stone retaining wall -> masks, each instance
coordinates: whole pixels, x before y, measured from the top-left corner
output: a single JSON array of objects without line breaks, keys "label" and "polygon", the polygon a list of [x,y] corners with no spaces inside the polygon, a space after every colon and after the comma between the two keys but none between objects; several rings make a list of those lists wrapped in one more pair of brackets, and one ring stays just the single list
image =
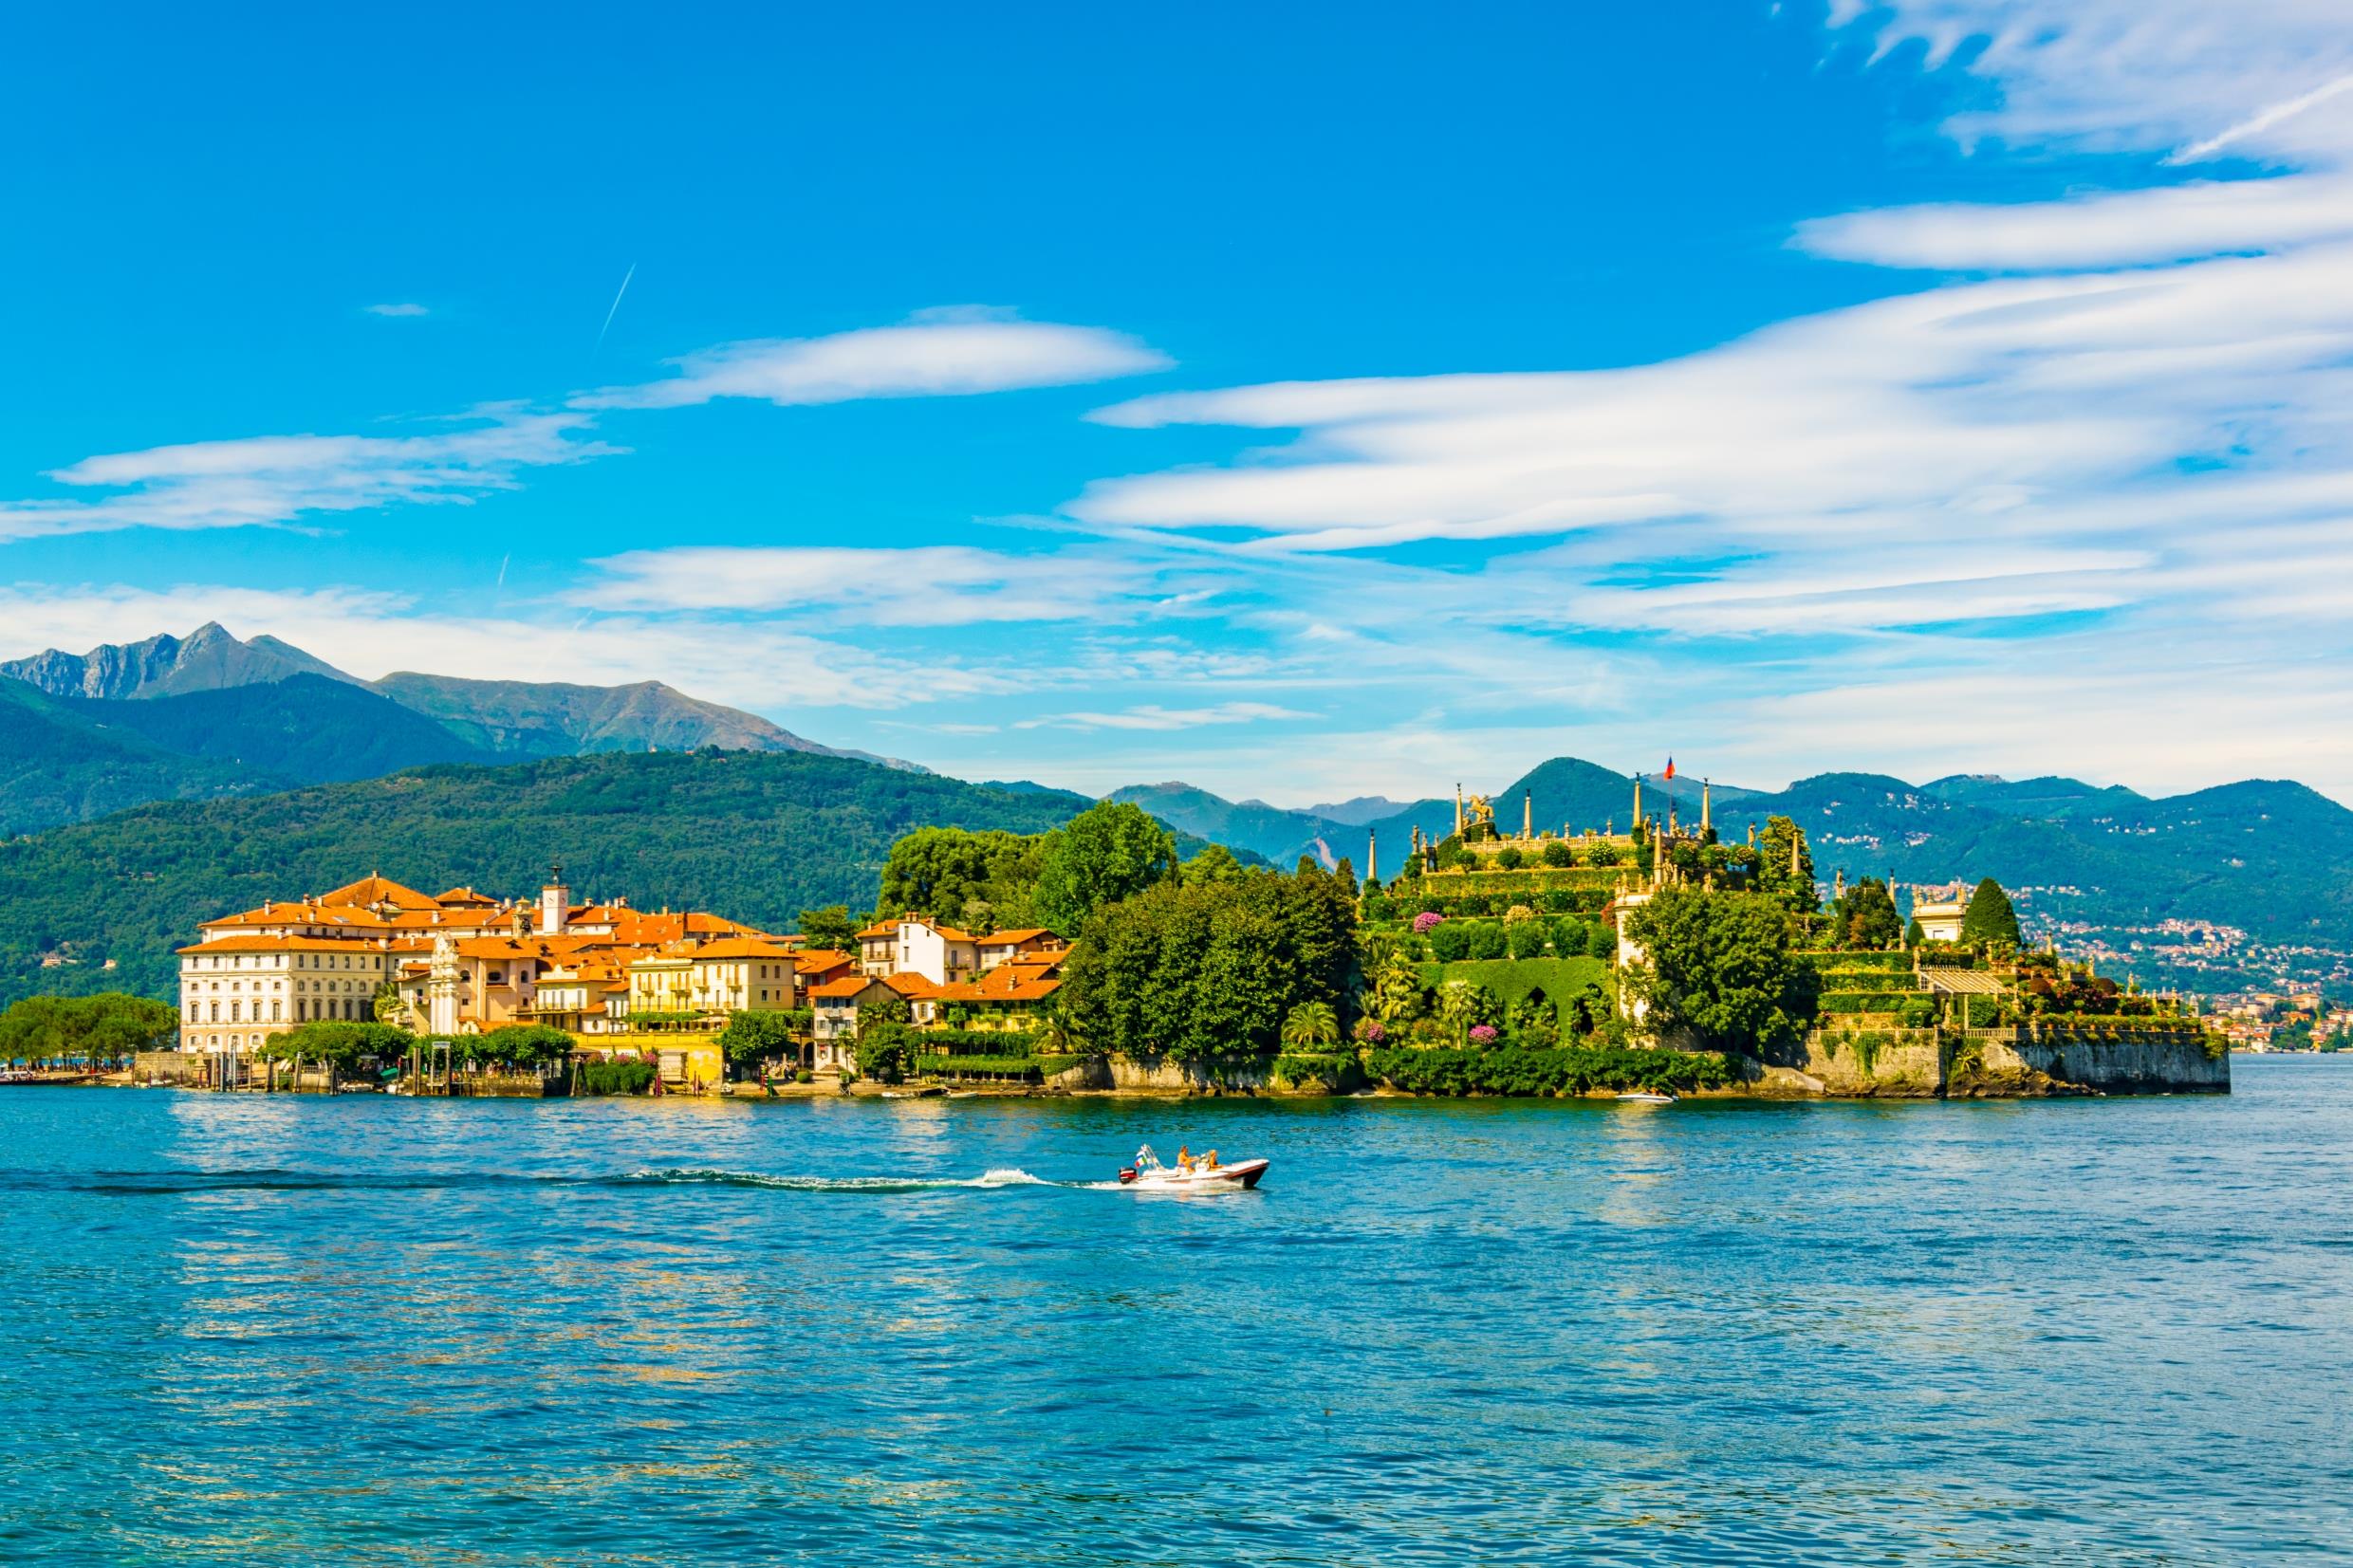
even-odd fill
[{"label": "stone retaining wall", "polygon": [[[1841,1098],[1936,1098],[1944,1092],[1946,1071],[1936,1030],[1887,1026],[1847,1028],[1843,1026],[1811,1031],[1807,1039],[1804,1073],[1821,1085],[1820,1092]],[[1885,1038],[1873,1044],[1844,1037],[1863,1033]]]}]

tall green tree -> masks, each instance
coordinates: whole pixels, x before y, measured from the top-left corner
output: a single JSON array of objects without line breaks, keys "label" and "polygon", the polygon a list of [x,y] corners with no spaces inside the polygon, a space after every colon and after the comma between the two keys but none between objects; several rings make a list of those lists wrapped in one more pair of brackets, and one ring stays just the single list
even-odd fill
[{"label": "tall green tree", "polygon": [[1134,803],[1105,802],[1089,808],[1046,837],[1036,886],[1036,910],[1044,923],[1065,936],[1075,935],[1088,916],[1097,910],[1176,878],[1178,864],[1176,839],[1154,819]]},{"label": "tall green tree", "polygon": [[0,1061],[81,1059],[99,1063],[124,1061],[142,1051],[168,1048],[176,1039],[178,1021],[176,1011],[167,1004],[120,992],[104,992],[82,997],[39,996],[23,999],[0,1013]]},{"label": "tall green tree", "polygon": [[1879,950],[1895,947],[1902,934],[1902,924],[1886,883],[1876,877],[1864,877],[1849,888],[1835,908],[1833,921],[1837,939],[1851,948]]},{"label": "tall green tree", "polygon": [[1245,874],[1244,868],[1225,845],[1212,843],[1183,864],[1181,874],[1183,879],[1188,885],[1240,879]]},{"label": "tall green tree", "polygon": [[1162,879],[1127,899],[1101,906],[1084,921],[1065,969],[1057,1008],[1076,1042],[1090,1051],[1186,1060],[1270,1054],[1280,1047],[1284,1023],[1302,1003],[1321,1002],[1344,1024],[1358,983],[1354,891],[1329,873],[1311,867],[1288,876],[1255,869],[1235,877],[1191,884]]},{"label": "tall green tree", "polygon": [[855,953],[858,946],[856,938],[859,923],[850,913],[846,905],[837,904],[816,909],[802,910],[797,927],[808,949],[841,950]]},{"label": "tall green tree", "polygon": [[[1756,888],[1801,913],[1813,913],[1821,908],[1811,850],[1793,818],[1778,814],[1769,816],[1759,837]],[[1791,845],[1796,845],[1796,870],[1791,870]]]},{"label": "tall green tree", "polygon": [[1981,880],[1972,895],[1963,917],[1960,938],[1964,943],[1979,947],[2007,945],[2011,950],[2022,945],[2020,927],[2012,903],[2006,892],[1996,880],[1990,876]]},{"label": "tall green tree", "polygon": [[482,1058],[526,1069],[533,1069],[569,1060],[578,1043],[568,1032],[549,1024],[509,1024],[482,1034],[478,1047]]},{"label": "tall green tree", "polygon": [[[265,1060],[324,1062],[337,1076],[348,1074],[369,1060],[385,1064],[402,1060],[417,1041],[408,1031],[381,1023],[322,1021],[299,1024],[269,1039],[256,1054]],[[473,1041],[454,1042],[456,1055],[463,1059]]]},{"label": "tall green tree", "polygon": [[800,1042],[809,1031],[811,1020],[808,1010],[745,1009],[732,1014],[717,1042],[730,1063],[740,1070],[751,1069],[771,1059],[781,1057],[798,1062]]},{"label": "tall green tree", "polygon": [[1628,995],[1645,1005],[1644,1026],[1662,1034],[1689,1031],[1705,1049],[1736,1051],[1769,1059],[1794,1049],[1814,1012],[1811,969],[1793,956],[1790,912],[1783,901],[1770,895],[1671,887],[1660,891],[1629,916],[1629,933],[1643,950],[1643,961],[1624,970],[1621,983]]},{"label": "tall green tree", "polygon": [[1044,835],[1022,835],[997,830],[972,831],[955,827],[926,826],[903,836],[893,844],[882,874],[877,909],[885,918],[915,912],[948,924],[985,932],[1026,923],[1032,915],[1033,895],[1045,842]]}]

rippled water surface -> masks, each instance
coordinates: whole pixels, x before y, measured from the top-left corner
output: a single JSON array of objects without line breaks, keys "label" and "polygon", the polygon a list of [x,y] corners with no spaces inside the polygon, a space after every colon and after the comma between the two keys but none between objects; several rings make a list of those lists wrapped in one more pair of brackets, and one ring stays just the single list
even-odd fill
[{"label": "rippled water surface", "polygon": [[[1421,1561],[2228,1563],[2353,1557],[2353,1060],[2240,1060],[2233,1098],[1978,1105],[1617,1105],[1404,1102],[446,1102],[0,1089],[0,1172],[10,1232],[0,1257],[1,1558],[118,1562],[736,1563],[741,1561],[1141,1563]],[[1260,1193],[1152,1199],[1099,1186],[1140,1140],[1274,1159]]]}]

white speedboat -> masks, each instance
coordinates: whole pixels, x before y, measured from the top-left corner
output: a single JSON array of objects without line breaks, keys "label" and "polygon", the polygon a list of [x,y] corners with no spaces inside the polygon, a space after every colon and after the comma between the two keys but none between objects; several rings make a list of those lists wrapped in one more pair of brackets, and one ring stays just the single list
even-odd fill
[{"label": "white speedboat", "polygon": [[1254,1189],[1271,1163],[1264,1157],[1228,1164],[1212,1164],[1204,1161],[1172,1167],[1161,1165],[1149,1146],[1139,1150],[1133,1164],[1118,1172],[1121,1185],[1137,1190],[1170,1192],[1237,1190]]},{"label": "white speedboat", "polygon": [[1621,1103],[1651,1105],[1671,1105],[1677,1103],[1677,1098],[1670,1094],[1648,1092],[1629,1092],[1620,1094],[1615,1098]]}]

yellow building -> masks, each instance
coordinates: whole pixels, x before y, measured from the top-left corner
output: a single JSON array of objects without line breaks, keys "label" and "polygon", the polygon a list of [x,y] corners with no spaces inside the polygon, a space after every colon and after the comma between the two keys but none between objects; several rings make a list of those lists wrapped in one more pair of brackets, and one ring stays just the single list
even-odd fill
[{"label": "yellow building", "polygon": [[796,953],[776,943],[740,937],[726,937],[712,941],[674,943],[627,964],[627,1015],[685,1014],[705,1017],[750,1009],[782,1010],[793,1007],[800,965]]}]

